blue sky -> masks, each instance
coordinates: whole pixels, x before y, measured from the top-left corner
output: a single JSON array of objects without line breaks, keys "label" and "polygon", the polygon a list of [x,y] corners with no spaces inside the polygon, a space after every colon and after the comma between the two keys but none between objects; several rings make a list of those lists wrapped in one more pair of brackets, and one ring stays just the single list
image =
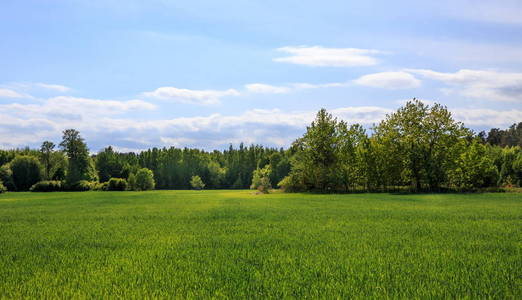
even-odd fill
[{"label": "blue sky", "polygon": [[412,97],[447,105],[456,118],[475,130],[504,127],[522,119],[522,1],[453,0],[427,1],[265,1],[84,0],[24,1],[2,0],[0,8],[0,148],[29,146],[36,147],[44,140],[59,142],[62,129],[73,128],[79,129],[93,152],[111,144],[122,151],[169,146],[220,149],[241,142],[285,147],[302,134],[318,109],[324,107],[345,121],[362,123],[368,128]]}]

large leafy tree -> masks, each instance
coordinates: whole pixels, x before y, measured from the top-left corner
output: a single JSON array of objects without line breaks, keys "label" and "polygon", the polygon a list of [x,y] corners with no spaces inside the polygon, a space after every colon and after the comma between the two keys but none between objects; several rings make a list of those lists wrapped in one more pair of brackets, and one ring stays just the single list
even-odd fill
[{"label": "large leafy tree", "polygon": [[490,157],[487,154],[486,146],[482,144],[477,140],[473,140],[470,144],[461,139],[460,143],[465,144],[463,150],[455,161],[454,168],[448,172],[450,182],[454,186],[466,190],[495,185],[498,179],[498,171]]},{"label": "large leafy tree", "polygon": [[294,176],[302,176],[304,184],[310,189],[324,191],[330,190],[335,186],[337,174],[336,166],[337,162],[338,125],[336,119],[323,108],[317,114],[315,120],[307,128],[306,132],[302,137],[295,141],[293,146],[296,153],[292,161]]},{"label": "large leafy tree", "polygon": [[52,176],[51,172],[52,166],[52,156],[54,151],[55,145],[53,142],[48,141],[44,141],[41,146],[40,149],[40,155],[41,161],[43,165],[44,177],[45,180],[50,180]]},{"label": "large leafy tree", "polygon": [[142,191],[154,189],[155,185],[154,175],[152,171],[146,168],[141,168],[141,169],[137,171],[136,176],[135,188],[138,190],[142,190]]},{"label": "large leafy tree", "polygon": [[60,146],[67,155],[68,159],[68,166],[66,178],[66,182],[71,185],[81,180],[92,180],[96,179],[95,170],[89,155],[89,151],[83,139],[78,131],[74,129],[68,129],[63,132],[63,137]]},{"label": "large leafy tree", "polygon": [[36,183],[41,180],[42,176],[41,171],[42,168],[37,158],[32,156],[18,156],[9,163],[12,173],[12,177],[14,184],[19,191],[24,191],[29,190],[30,187]]},{"label": "large leafy tree", "polygon": [[431,107],[418,100],[414,99],[394,113],[389,115],[377,126],[376,130],[384,145],[395,158],[401,160],[401,166],[396,165],[395,168],[400,167],[402,177],[405,181],[410,182],[415,189],[420,190],[424,184],[432,190],[436,190],[445,182],[447,172],[458,153],[450,149],[461,139],[471,134],[464,128],[462,123],[455,121],[446,107],[436,104]]},{"label": "large leafy tree", "polygon": [[107,182],[111,178],[124,178],[128,177],[128,168],[118,154],[109,146],[97,154],[95,162],[100,182]]},{"label": "large leafy tree", "polygon": [[270,175],[270,181],[273,186],[277,185],[290,171],[290,162],[287,153],[281,149],[280,151],[274,152],[268,156],[269,164],[271,170]]},{"label": "large leafy tree", "polygon": [[338,123],[337,132],[336,153],[338,166],[336,169],[338,173],[336,177],[339,181],[339,184],[343,186],[346,192],[353,189],[362,181],[361,162],[362,164],[359,148],[364,146],[364,143],[367,138],[365,131],[360,124],[354,124],[349,127],[346,122],[342,121]]},{"label": "large leafy tree", "polygon": [[518,164],[517,160],[522,151],[520,147],[507,147],[501,150],[501,156],[500,175],[499,184],[504,185],[508,185],[517,184],[518,182],[517,170]]}]

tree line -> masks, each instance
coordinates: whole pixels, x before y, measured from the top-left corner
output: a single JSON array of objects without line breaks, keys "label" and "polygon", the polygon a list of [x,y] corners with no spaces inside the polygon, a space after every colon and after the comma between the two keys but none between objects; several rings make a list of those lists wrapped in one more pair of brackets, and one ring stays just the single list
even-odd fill
[{"label": "tree line", "polygon": [[421,191],[474,190],[483,188],[522,185],[522,122],[505,130],[496,128],[476,134],[461,123],[454,120],[446,107],[436,104],[430,106],[414,99],[367,130],[361,124],[351,124],[335,118],[324,109],[320,110],[303,136],[299,138],[286,150],[257,145],[233,147],[223,151],[207,151],[185,148],[154,148],[137,153],[120,153],[109,146],[92,156],[79,132],[73,129],[65,130],[58,146],[49,141],[44,141],[39,149],[0,150],[0,190],[24,191],[87,190],[134,190],[163,189],[239,189],[252,188],[264,193],[277,186],[289,191],[345,192],[364,191]]},{"label": "tree line", "polygon": [[44,141],[40,149],[28,149],[0,150],[0,183],[5,189],[13,191],[44,191],[67,190],[73,191],[96,190],[125,190],[174,189],[206,188],[215,189],[246,189],[251,186],[252,176],[255,170],[264,167],[270,168],[269,181],[278,184],[289,172],[290,166],[288,152],[283,149],[269,148],[258,145],[245,146],[241,143],[237,149],[231,146],[226,150],[209,152],[197,149],[181,148],[154,148],[137,153],[119,153],[110,146],[93,155],[89,155],[88,147],[78,131],[72,129],[64,130],[62,141],[57,147],[53,142]]},{"label": "tree line", "polygon": [[[513,128],[522,128],[522,123],[510,127],[502,136],[501,142],[497,142],[483,133],[476,134],[461,123],[454,120],[447,108],[439,104],[429,106],[414,98],[395,112],[388,115],[378,124],[372,127],[370,135],[360,124],[349,124],[335,118],[323,109],[319,111],[316,117],[303,136],[295,141],[290,149],[291,154],[291,173],[279,184],[287,190],[302,191],[398,191],[403,190],[418,191],[471,190],[492,187],[522,185],[522,153],[520,145],[506,144],[502,141],[516,141],[512,137],[521,133]],[[493,129],[490,133],[495,134],[499,129]]]}]

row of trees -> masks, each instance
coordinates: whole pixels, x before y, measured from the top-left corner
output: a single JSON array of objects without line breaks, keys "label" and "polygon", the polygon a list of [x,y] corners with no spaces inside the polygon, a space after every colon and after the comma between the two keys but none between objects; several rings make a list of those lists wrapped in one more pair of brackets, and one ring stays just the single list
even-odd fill
[{"label": "row of trees", "polygon": [[31,190],[38,191],[50,191],[73,190],[81,191],[90,190],[144,190],[153,189],[155,184],[153,173],[149,169],[136,167],[128,172],[126,178],[109,178],[103,181],[99,181],[99,171],[96,167],[96,158],[90,155],[87,146],[77,130],[72,129],[64,130],[62,141],[59,145],[59,152],[55,149],[56,145],[49,141],[43,142],[39,150],[24,149],[22,150],[0,151],[0,161],[2,165],[0,169],[0,190],[23,191]]},{"label": "row of trees", "polygon": [[242,189],[250,187],[253,173],[256,169],[264,167],[270,170],[268,180],[276,184],[289,173],[290,167],[288,152],[281,149],[270,148],[254,145],[246,147],[242,144],[236,149],[231,146],[228,150],[208,152],[196,149],[162,148],[155,148],[138,153],[119,153],[109,146],[95,155],[89,155],[88,148],[78,131],[71,129],[64,131],[62,141],[57,149],[54,143],[45,140],[39,150],[28,149],[0,151],[0,162],[2,166],[0,173],[0,179],[8,190],[23,191],[31,189],[39,191],[58,190],[88,190],[92,189],[103,190],[142,190],[154,188],[163,189],[200,189],[204,187],[214,189]]},{"label": "row of trees", "polygon": [[506,130],[492,129],[487,136],[484,132],[476,135],[461,123],[454,120],[446,108],[438,104],[430,106],[414,99],[381,121],[368,132],[359,124],[351,124],[335,118],[324,109],[320,110],[304,135],[293,143],[288,150],[270,148],[254,145],[209,152],[196,149],[164,148],[154,148],[138,153],[119,153],[109,146],[95,155],[90,155],[88,148],[78,131],[70,129],[64,131],[62,140],[58,146],[46,140],[39,149],[0,150],[0,181],[9,190],[54,190],[58,189],[73,190],[99,189],[106,190],[187,189],[191,188],[230,189],[254,188],[264,193],[276,185],[288,191],[314,191],[329,192],[412,190],[437,191],[451,189],[467,190],[508,185],[522,185],[522,152],[520,146],[512,143],[520,140],[522,122]]},{"label": "row of trees", "polygon": [[388,116],[372,129],[372,134],[368,135],[361,125],[357,124],[350,125],[343,121],[339,121],[323,109],[319,111],[316,118],[303,136],[294,142],[289,150],[292,154],[290,175],[279,184],[287,190],[318,191],[389,191],[393,190],[438,191],[450,189],[467,190],[505,185],[522,185],[522,152],[519,146],[501,148],[487,143],[487,139],[475,135],[461,123],[454,120],[446,108],[438,104],[429,106],[415,99]]},{"label": "row of trees", "polygon": [[493,145],[497,145],[503,147],[510,147],[517,146],[522,147],[522,122],[518,122],[520,123],[511,125],[508,129],[504,130],[498,128],[494,128],[490,130],[487,134],[483,131],[478,134],[483,143],[487,143]]}]

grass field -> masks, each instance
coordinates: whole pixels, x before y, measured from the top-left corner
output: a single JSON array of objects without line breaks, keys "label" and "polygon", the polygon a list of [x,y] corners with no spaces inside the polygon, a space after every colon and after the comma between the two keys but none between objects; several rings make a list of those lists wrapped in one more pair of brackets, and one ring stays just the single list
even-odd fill
[{"label": "grass field", "polygon": [[0,298],[100,298],[105,297],[137,298],[150,297],[205,298],[244,298],[248,297],[299,298],[477,298],[522,299],[522,194],[448,194],[404,195],[370,194],[330,195],[288,194],[253,195],[251,191],[155,191],[147,192],[23,193],[0,194]]}]

